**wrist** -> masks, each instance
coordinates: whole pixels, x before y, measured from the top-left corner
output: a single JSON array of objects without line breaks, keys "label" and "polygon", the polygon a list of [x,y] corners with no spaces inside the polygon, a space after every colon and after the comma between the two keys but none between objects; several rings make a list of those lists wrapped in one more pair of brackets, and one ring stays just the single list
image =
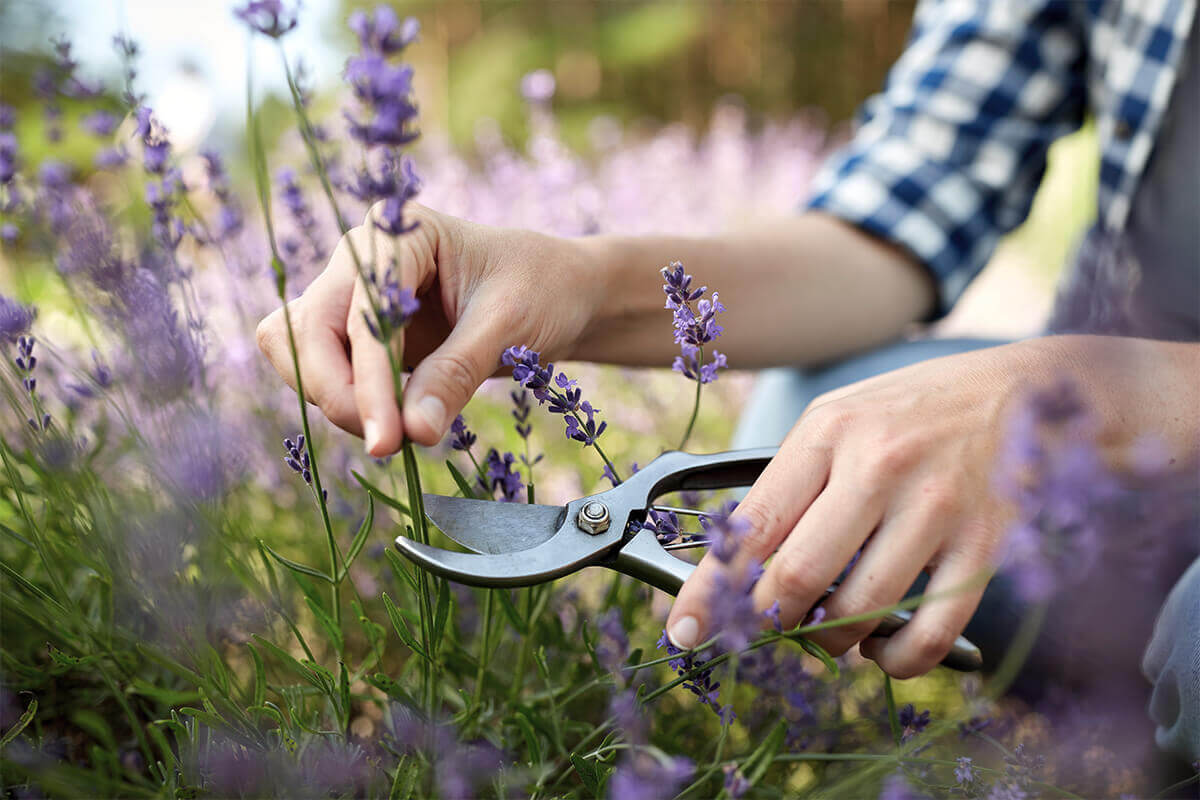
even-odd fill
[{"label": "wrist", "polygon": [[667,263],[654,261],[646,240],[613,235],[594,235],[565,240],[572,249],[576,284],[586,299],[586,321],[569,357],[575,359],[640,365],[661,363],[663,356],[659,341],[662,327],[668,318],[663,316],[662,278],[658,270]]},{"label": "wrist", "polygon": [[1094,420],[1096,441],[1109,462],[1117,467],[1128,464],[1135,444],[1149,440],[1164,448],[1169,459],[1192,459],[1200,449],[1200,419],[1195,412],[1195,398],[1200,396],[1200,344],[1113,336],[1067,335],[1045,337],[1025,342],[1037,364],[1040,386],[1065,378],[1078,386],[1088,404]]}]

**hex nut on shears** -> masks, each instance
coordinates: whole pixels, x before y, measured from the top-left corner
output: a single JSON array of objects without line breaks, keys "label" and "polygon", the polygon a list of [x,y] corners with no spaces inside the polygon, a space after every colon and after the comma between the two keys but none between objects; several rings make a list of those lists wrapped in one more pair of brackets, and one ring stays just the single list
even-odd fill
[{"label": "hex nut on shears", "polygon": [[584,531],[592,535],[597,535],[603,533],[609,529],[611,520],[609,509],[606,505],[598,501],[592,501],[585,504],[578,514],[577,521],[577,526]]}]

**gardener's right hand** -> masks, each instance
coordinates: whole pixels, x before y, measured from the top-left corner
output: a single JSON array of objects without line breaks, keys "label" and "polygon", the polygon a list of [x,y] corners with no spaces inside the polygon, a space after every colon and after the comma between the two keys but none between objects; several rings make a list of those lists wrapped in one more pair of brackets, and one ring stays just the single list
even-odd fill
[{"label": "gardener's right hand", "polygon": [[[378,458],[398,451],[404,437],[422,444],[435,445],[482,382],[498,368],[505,347],[526,344],[550,359],[568,354],[601,303],[596,280],[587,278],[587,261],[574,241],[520,230],[491,228],[414,205],[407,211],[419,224],[413,232],[395,238],[375,228],[370,212],[366,221],[343,236],[325,269],[298,298],[288,303],[306,399],[318,405],[333,424],[364,438],[367,452]],[[415,289],[422,306],[404,335],[403,363],[414,370],[405,387],[403,410],[395,404],[388,353],[365,325],[366,298],[352,254],[351,245],[364,264],[383,274],[394,259],[403,287]],[[279,308],[257,326],[258,344],[275,369],[294,389],[297,385],[283,312]]]}]

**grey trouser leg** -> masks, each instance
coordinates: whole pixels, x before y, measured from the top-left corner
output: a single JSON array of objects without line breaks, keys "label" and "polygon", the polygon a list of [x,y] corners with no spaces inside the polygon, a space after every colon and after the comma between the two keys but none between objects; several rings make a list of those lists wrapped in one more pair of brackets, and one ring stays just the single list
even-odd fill
[{"label": "grey trouser leg", "polygon": [[1143,671],[1154,687],[1150,703],[1150,715],[1157,726],[1155,736],[1157,744],[1163,749],[1177,754],[1192,762],[1200,761],[1200,559],[1198,559],[1178,581],[1163,606],[1156,622],[1153,637],[1143,659]]}]

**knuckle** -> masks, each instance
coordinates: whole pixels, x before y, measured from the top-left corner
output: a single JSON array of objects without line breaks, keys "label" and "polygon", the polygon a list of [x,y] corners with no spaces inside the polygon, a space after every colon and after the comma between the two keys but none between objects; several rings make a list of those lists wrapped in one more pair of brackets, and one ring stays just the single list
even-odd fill
[{"label": "knuckle", "polygon": [[904,436],[889,436],[875,451],[867,462],[868,473],[872,476],[878,478],[894,476],[906,472],[913,467],[921,455],[920,450],[912,439]]},{"label": "knuckle", "polygon": [[836,401],[830,401],[815,405],[811,405],[802,418],[801,425],[806,437],[816,437],[824,439],[838,438],[851,422],[853,415],[845,405]]},{"label": "knuckle", "polygon": [[929,484],[922,489],[922,502],[928,515],[935,519],[944,519],[952,515],[958,510],[960,501],[959,492],[950,480],[940,480]]},{"label": "knuckle", "polygon": [[257,345],[261,352],[269,357],[274,353],[281,338],[282,318],[282,309],[270,313],[260,321],[256,328],[255,336]]},{"label": "knuckle", "polygon": [[453,397],[464,400],[472,395],[477,385],[475,376],[478,372],[477,368],[468,355],[452,352],[434,354],[425,360],[429,368],[438,379],[448,387]]},{"label": "knuckle", "polygon": [[792,597],[803,597],[816,596],[824,587],[811,559],[807,555],[793,549],[783,549],[774,557],[773,564],[777,583],[785,593]]},{"label": "knuckle", "polygon": [[905,656],[897,659],[896,668],[909,673],[908,678],[928,671],[938,664],[950,650],[958,635],[943,623],[928,623],[918,624],[911,633]]},{"label": "knuckle", "polygon": [[737,516],[745,520],[749,527],[742,544],[753,553],[762,557],[770,542],[773,538],[773,534],[783,523],[776,508],[771,504],[767,504],[748,499],[737,505]]}]

